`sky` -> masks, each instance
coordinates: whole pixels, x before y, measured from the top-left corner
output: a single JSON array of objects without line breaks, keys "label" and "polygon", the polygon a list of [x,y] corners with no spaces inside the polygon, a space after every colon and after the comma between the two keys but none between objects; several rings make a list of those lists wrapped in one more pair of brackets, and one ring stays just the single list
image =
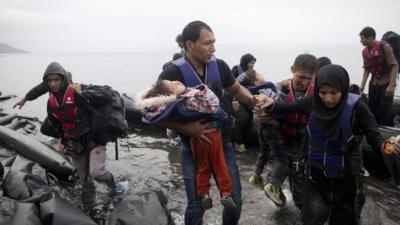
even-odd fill
[{"label": "sky", "polygon": [[38,53],[115,52],[167,51],[176,50],[177,46],[174,40],[188,22],[195,20],[202,20],[212,27],[215,35],[217,49],[239,48],[248,49],[263,47],[268,48],[279,48],[279,46],[304,46],[304,50],[309,46],[321,46],[352,45],[360,47],[358,35],[361,29],[367,25],[375,28],[378,37],[388,30],[400,31],[400,0],[363,0],[308,1],[302,0],[245,0],[205,0],[199,1],[183,0],[40,0],[0,0],[0,41],[31,52]]}]

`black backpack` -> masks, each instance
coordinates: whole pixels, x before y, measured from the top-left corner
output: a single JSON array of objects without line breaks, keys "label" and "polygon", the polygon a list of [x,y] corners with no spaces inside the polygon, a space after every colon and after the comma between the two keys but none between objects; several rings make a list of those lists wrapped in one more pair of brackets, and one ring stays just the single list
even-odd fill
[{"label": "black backpack", "polygon": [[382,37],[382,41],[386,42],[391,46],[393,50],[399,66],[398,69],[399,67],[398,73],[400,73],[400,35],[392,31],[387,31]]},{"label": "black backpack", "polygon": [[125,119],[125,107],[123,99],[117,91],[106,85],[104,86],[91,86],[92,93],[97,92],[101,92],[108,97],[108,101],[104,102],[100,104],[87,104],[87,106],[92,112],[90,119],[91,128],[90,132],[95,140],[97,140],[101,143],[108,142],[115,142],[119,138],[126,137],[127,133],[128,125]]}]

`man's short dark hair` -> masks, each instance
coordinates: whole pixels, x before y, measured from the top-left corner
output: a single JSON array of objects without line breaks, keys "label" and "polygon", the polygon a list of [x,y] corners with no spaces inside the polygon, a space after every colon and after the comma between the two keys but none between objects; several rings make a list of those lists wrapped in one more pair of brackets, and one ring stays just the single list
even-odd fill
[{"label": "man's short dark hair", "polygon": [[359,34],[359,35],[367,38],[372,37],[375,39],[376,35],[376,34],[375,30],[371,27],[367,26],[368,27],[363,28]]},{"label": "man's short dark hair", "polygon": [[300,70],[307,71],[311,73],[316,73],[318,70],[318,65],[317,58],[313,55],[309,54],[305,53],[307,54],[302,54],[297,56],[294,62],[293,66],[295,70]]},{"label": "man's short dark hair", "polygon": [[182,41],[185,49],[186,51],[186,42],[189,41],[196,42],[199,38],[201,29],[203,28],[211,32],[213,32],[211,28],[205,23],[201,21],[193,21],[186,25],[182,32]]}]

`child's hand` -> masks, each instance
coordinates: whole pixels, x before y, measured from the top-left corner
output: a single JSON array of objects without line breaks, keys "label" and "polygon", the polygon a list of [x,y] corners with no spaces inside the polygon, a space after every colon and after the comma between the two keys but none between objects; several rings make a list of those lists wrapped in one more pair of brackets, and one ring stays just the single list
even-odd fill
[{"label": "child's hand", "polygon": [[256,111],[259,111],[269,107],[273,105],[274,104],[274,100],[273,99],[266,96],[262,94],[261,94],[257,96],[258,101],[254,108],[255,108]]}]

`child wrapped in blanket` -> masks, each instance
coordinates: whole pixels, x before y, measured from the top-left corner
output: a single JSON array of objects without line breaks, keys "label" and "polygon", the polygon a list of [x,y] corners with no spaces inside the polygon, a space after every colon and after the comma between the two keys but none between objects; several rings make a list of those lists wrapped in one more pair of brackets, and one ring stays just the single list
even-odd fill
[{"label": "child wrapped in blanket", "polygon": [[186,88],[183,83],[176,81],[161,80],[156,82],[153,86],[138,97],[136,101],[137,106],[142,109],[144,122],[150,124],[157,124],[168,118],[181,123],[199,121],[210,124],[211,130],[201,138],[193,137],[185,137],[179,134],[184,141],[188,141],[190,145],[193,155],[197,162],[196,187],[197,191],[197,195],[200,200],[204,210],[212,208],[212,202],[209,193],[211,175],[214,175],[221,197],[221,204],[226,207],[235,208],[236,204],[231,196],[232,192],[232,184],[224,156],[221,133],[221,128],[228,117],[220,106],[218,97],[205,85],[199,85],[193,88]]}]

